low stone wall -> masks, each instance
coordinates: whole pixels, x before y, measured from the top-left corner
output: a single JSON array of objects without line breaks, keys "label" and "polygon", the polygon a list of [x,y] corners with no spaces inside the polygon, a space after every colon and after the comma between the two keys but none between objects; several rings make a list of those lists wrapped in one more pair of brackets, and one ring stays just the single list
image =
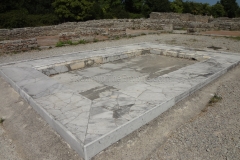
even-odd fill
[{"label": "low stone wall", "polygon": [[101,35],[102,36],[106,36],[107,38],[122,37],[126,35],[126,28],[108,28],[110,29],[102,28],[94,28],[96,29],[88,28],[83,28],[79,29],[79,28],[74,31],[76,32],[68,32],[60,33],[59,36],[59,41],[63,41],[61,42],[72,40],[70,41],[74,41],[72,42],[82,40],[93,41],[97,36]]},{"label": "low stone wall", "polygon": [[209,16],[205,16],[188,14],[168,13],[160,13],[154,12],[150,14],[150,19],[112,19],[96,20],[92,20],[84,22],[70,22],[57,25],[50,26],[34,27],[18,28],[12,29],[0,29],[0,40],[8,40],[21,39],[34,38],[40,36],[54,36],[60,33],[72,32],[76,32],[76,34],[82,35],[103,34],[108,34],[108,29],[112,29],[115,30],[115,28],[141,29],[154,30],[162,30],[171,31],[171,26],[168,25],[173,24],[173,29],[182,28],[192,28],[192,24],[196,25],[206,26],[206,30],[210,29],[225,30],[240,30],[240,18],[234,18],[232,19],[224,17],[214,19]]},{"label": "low stone wall", "polygon": [[83,22],[70,22],[52,26],[34,27],[21,28],[9,29],[0,29],[0,40],[7,40],[20,39],[31,38],[41,36],[52,36],[57,35],[60,33],[71,32],[75,32],[80,34],[81,35],[90,35],[94,33],[97,34],[102,34],[106,33],[108,29],[117,31],[116,30],[116,28],[120,29],[119,32],[122,29],[120,28],[137,29],[161,30],[167,27],[164,25],[170,24],[164,20],[139,19],[115,19],[111,20],[95,20]]},{"label": "low stone wall", "polygon": [[22,40],[24,39],[16,40],[11,40],[1,41],[0,44],[0,53],[10,53],[19,52],[28,51],[34,49],[38,47],[37,43],[37,39],[35,38],[30,38],[32,39],[28,39]]},{"label": "low stone wall", "polygon": [[188,21],[199,22],[208,23],[211,18],[210,16],[193,15],[188,13],[184,14],[174,13],[156,12],[152,12],[150,15],[150,19],[179,19],[181,21]]}]

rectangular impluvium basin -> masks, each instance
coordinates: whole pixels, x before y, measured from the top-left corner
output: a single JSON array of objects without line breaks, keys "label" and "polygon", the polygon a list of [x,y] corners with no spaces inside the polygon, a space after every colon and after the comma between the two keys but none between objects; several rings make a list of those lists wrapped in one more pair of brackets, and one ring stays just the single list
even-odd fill
[{"label": "rectangular impluvium basin", "polygon": [[48,122],[50,126],[60,134],[66,141],[74,149],[85,159],[90,159],[104,149],[117,141],[155,118],[181,100],[220,76],[239,63],[240,58],[237,54],[221,52],[198,50],[181,47],[150,43],[142,43],[95,50],[67,54],[59,56],[0,65],[0,73],[25,100]]}]

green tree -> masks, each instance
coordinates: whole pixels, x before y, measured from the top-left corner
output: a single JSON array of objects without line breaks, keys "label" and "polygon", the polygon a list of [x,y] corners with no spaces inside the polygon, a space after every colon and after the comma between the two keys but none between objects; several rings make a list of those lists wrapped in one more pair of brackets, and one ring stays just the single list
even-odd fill
[{"label": "green tree", "polygon": [[217,17],[222,17],[226,14],[223,6],[218,2],[216,4],[212,6],[211,11],[212,16]]},{"label": "green tree", "polygon": [[124,0],[123,3],[124,1],[125,10],[132,13],[141,13],[143,9],[143,7],[145,3],[145,1],[143,0]]},{"label": "green tree", "polygon": [[94,1],[96,2],[93,2],[92,8],[90,10],[90,15],[91,15],[90,19],[103,19],[104,18],[104,14],[102,9],[99,3],[100,2]]},{"label": "green tree", "polygon": [[146,0],[146,2],[145,2],[149,7],[151,12],[169,12],[170,10],[170,2],[167,0]]},{"label": "green tree", "polygon": [[0,13],[3,13],[8,12],[12,10],[17,10],[22,9],[25,1],[23,0],[0,0]]},{"label": "green tree", "polygon": [[236,17],[240,17],[240,7],[239,7],[236,12]]},{"label": "green tree", "polygon": [[236,12],[238,8],[238,4],[237,4],[236,0],[220,0],[220,2],[223,6],[226,13],[226,17],[227,16],[230,18],[232,18],[236,16]]},{"label": "green tree", "polygon": [[53,11],[52,2],[53,4],[54,0],[24,0],[24,2],[23,7],[28,10],[29,14],[46,14],[53,13],[54,9]]},{"label": "green tree", "polygon": [[91,16],[90,11],[92,9],[93,3],[90,2],[86,0],[54,0],[56,1],[52,4],[54,8],[55,12],[58,16],[58,17],[64,21],[79,21],[86,20],[90,19]]},{"label": "green tree", "polygon": [[189,13],[197,15],[210,15],[211,13],[211,8],[208,3],[199,3],[188,1],[186,2],[184,2],[183,5],[184,6],[183,13]]},{"label": "green tree", "polygon": [[104,17],[105,18],[109,19],[110,18],[128,18],[128,14],[124,8],[124,6],[122,2],[122,0],[96,0],[102,10]]},{"label": "green tree", "polygon": [[27,14],[28,14],[27,10],[23,9],[18,9],[20,10],[12,10],[3,14],[0,14],[0,28],[18,28],[27,26],[29,23],[28,19],[27,18]]},{"label": "green tree", "polygon": [[174,0],[174,1],[170,3],[170,8],[172,12],[181,13],[182,13],[184,8],[183,5],[183,1],[181,0]]}]

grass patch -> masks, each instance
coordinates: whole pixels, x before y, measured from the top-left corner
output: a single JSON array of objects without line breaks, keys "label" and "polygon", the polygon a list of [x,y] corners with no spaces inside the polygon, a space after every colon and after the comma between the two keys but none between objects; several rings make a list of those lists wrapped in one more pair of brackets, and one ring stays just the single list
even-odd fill
[{"label": "grass patch", "polygon": [[5,120],[6,119],[0,118],[0,124],[2,124]]},{"label": "grass patch", "polygon": [[93,41],[95,43],[99,41],[98,39],[94,38]]},{"label": "grass patch", "polygon": [[76,42],[73,42],[70,40],[66,41],[61,41],[57,42],[56,47],[61,47],[67,45],[72,45],[85,44],[89,42],[85,40],[80,40]]},{"label": "grass patch", "polygon": [[85,44],[89,42],[87,41],[83,39],[84,40],[79,40],[78,43],[81,44]]},{"label": "grass patch", "polygon": [[62,41],[58,41],[60,42],[57,42],[56,47],[60,47],[64,46],[64,43]]},{"label": "grass patch", "polygon": [[119,36],[115,36],[114,38],[115,40],[119,40],[121,38]]},{"label": "grass patch", "polygon": [[234,40],[240,41],[240,36],[236,36],[238,37],[226,37]]},{"label": "grass patch", "polygon": [[218,94],[214,94],[214,96],[210,99],[208,104],[211,106],[212,105],[220,101],[221,99],[222,101],[222,97],[217,95]]}]

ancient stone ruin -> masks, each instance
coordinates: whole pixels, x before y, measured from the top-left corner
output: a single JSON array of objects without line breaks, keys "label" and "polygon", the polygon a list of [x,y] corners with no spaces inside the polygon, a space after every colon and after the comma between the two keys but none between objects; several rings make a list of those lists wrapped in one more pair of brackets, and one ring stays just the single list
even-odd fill
[{"label": "ancient stone ruin", "polygon": [[161,32],[172,32],[175,30],[183,30],[187,33],[192,33],[211,30],[229,30],[233,31],[240,30],[240,18],[234,18],[232,19],[223,17],[221,18],[213,18],[210,16],[204,16],[188,14],[168,13],[160,13],[152,12],[149,19],[112,19],[94,20],[83,22],[70,22],[52,26],[32,27],[9,29],[0,29],[0,53],[18,52],[32,50],[30,49],[35,49],[38,47],[37,38],[43,36],[59,36],[59,41],[76,41],[83,40],[92,41],[98,37],[98,36],[102,36],[106,39],[111,39],[115,37],[119,38],[126,36],[126,29],[137,30],[151,30]]}]

